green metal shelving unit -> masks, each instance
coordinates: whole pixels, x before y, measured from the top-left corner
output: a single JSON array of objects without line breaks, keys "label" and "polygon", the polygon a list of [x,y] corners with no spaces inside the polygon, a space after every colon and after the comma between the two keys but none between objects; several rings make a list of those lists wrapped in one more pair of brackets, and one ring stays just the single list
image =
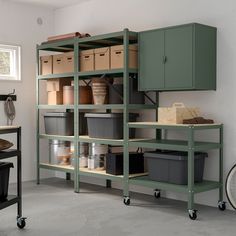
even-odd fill
[{"label": "green metal shelving unit", "polygon": [[[129,77],[138,75],[138,70],[128,68],[129,55],[128,54],[128,48],[130,43],[137,43],[138,34],[125,29],[123,31],[80,39],[78,38],[71,39],[54,42],[47,42],[37,46],[37,77],[36,81],[37,99],[36,109],[37,113],[37,183],[40,184],[40,169],[44,169],[65,172],[65,173],[74,174],[74,188],[75,192],[79,192],[79,188],[80,176],[91,176],[97,178],[106,179],[107,181],[118,181],[123,182],[124,188],[124,196],[127,196],[128,190],[128,180],[130,176],[128,172],[128,134],[129,130],[127,126],[129,114],[129,110],[142,109],[155,109],[157,108],[155,104],[129,104],[129,93],[129,79],[138,79]],[[104,172],[89,171],[83,168],[79,169],[79,158],[75,158],[75,167],[65,167],[40,162],[40,139],[70,141],[74,143],[74,153],[75,157],[79,157],[79,142],[95,143],[100,144],[105,144],[113,146],[124,146],[124,176],[117,176],[109,175]],[[78,120],[80,110],[92,110],[94,109],[105,110],[109,111],[119,109],[123,111],[124,115],[124,136],[122,140],[89,138],[88,136],[83,136],[78,134],[78,129],[79,125]],[[102,105],[86,104],[80,104],[79,99],[79,94],[78,85],[80,80],[88,80],[94,77],[101,77],[105,75],[112,77],[123,77],[124,89],[124,100],[123,104],[106,104]],[[79,50],[109,46],[119,45],[124,44],[124,68],[120,69],[102,70],[97,71],[79,72]],[[74,105],[45,105],[39,103],[39,84],[41,80],[48,80],[58,78],[71,78],[74,77]],[[64,136],[41,134],[39,126],[39,111],[46,109],[65,110],[74,109],[74,136]],[[39,57],[41,49],[43,51],[50,51],[63,52],[74,51],[74,73],[57,74],[47,75],[39,75]],[[109,182],[107,186],[111,186]]]},{"label": "green metal shelving unit", "polygon": [[[197,193],[219,188],[219,208],[223,209],[225,205],[223,201],[223,127],[221,124],[207,125],[161,125],[155,122],[135,122],[129,123],[129,114],[130,110],[152,109],[156,111],[156,121],[157,119],[157,110],[159,102],[159,93],[156,92],[156,104],[129,104],[129,79],[137,79],[138,74],[138,70],[128,68],[129,56],[128,50],[129,44],[138,43],[138,33],[132,32],[125,28],[123,31],[80,39],[76,38],[54,42],[48,42],[37,46],[37,64],[36,95],[37,127],[37,183],[40,184],[40,169],[45,169],[64,172],[68,174],[74,174],[74,191],[79,193],[80,176],[88,176],[107,180],[107,187],[111,187],[111,181],[119,181],[123,183],[123,197],[124,204],[129,205],[130,203],[129,186],[130,184],[150,187],[154,189],[169,190],[188,194],[188,211],[191,219],[195,219],[197,215],[194,206],[194,195]],[[129,147],[137,147],[183,151],[188,151],[188,184],[187,186],[164,183],[149,180],[147,175],[129,175]],[[123,176],[119,176],[109,175],[104,172],[89,171],[83,168],[79,169],[79,142],[106,144],[116,146],[123,146],[124,162],[124,172]],[[119,109],[124,112],[123,129],[124,136],[122,140],[106,139],[91,138],[79,135],[79,114],[80,110],[92,110],[97,109],[110,111],[114,109]],[[78,87],[80,80],[85,80],[106,75],[112,77],[123,77],[123,104],[86,105],[80,104]],[[79,50],[96,48],[108,46],[119,45],[124,44],[124,68],[120,69],[83,72],[79,72]],[[71,78],[72,76],[74,80],[74,105],[45,105],[39,103],[39,84],[41,80],[49,80],[55,78]],[[61,110],[74,109],[74,136],[68,136],[48,135],[40,133],[39,121],[40,111],[44,109],[59,109]],[[65,167],[40,162],[40,139],[57,140],[70,141],[74,143],[75,167]],[[74,73],[70,73],[55,75],[39,75],[39,56],[41,50],[63,52],[74,51]],[[195,151],[206,151],[212,149],[219,149],[219,181],[203,181],[202,183],[194,184],[194,163],[193,159]],[[219,129],[220,139],[218,143],[206,142],[194,142],[194,134],[196,130],[207,130],[210,129]],[[129,140],[129,128],[149,128],[157,130],[155,139],[143,139]],[[188,132],[188,137],[186,141],[178,140],[170,140],[162,139],[162,132],[171,129],[184,131]],[[137,78],[129,78],[134,76]]]}]

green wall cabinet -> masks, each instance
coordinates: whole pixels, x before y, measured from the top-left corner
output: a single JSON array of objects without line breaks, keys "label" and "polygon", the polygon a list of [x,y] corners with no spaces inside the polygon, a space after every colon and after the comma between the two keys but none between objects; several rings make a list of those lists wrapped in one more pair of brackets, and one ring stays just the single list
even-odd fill
[{"label": "green wall cabinet", "polygon": [[195,23],[184,25],[171,27],[141,32],[139,34],[139,89],[143,91],[150,91],[154,90],[159,91],[170,91],[193,90],[216,90],[216,28]]}]

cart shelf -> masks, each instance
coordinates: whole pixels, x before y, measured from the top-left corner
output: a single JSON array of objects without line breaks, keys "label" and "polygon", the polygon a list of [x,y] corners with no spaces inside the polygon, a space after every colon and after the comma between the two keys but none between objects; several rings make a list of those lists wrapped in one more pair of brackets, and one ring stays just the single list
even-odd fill
[{"label": "cart shelf", "polygon": [[202,129],[218,129],[222,127],[222,124],[216,124],[218,123],[210,124],[164,124],[156,122],[129,122],[128,125],[131,128],[146,128],[163,129],[176,129],[187,130],[190,128],[197,130]]},{"label": "cart shelf", "polygon": [[17,204],[17,225],[20,229],[24,228],[26,224],[25,221],[26,217],[22,217],[22,176],[21,153],[21,127],[19,126],[0,126],[0,134],[4,134],[15,133],[16,135],[17,141],[16,145],[17,149],[9,149],[2,151],[0,151],[0,160],[15,157],[17,160],[17,195],[8,195],[7,199],[4,201],[0,201],[0,210],[15,204]]},{"label": "cart shelf", "polygon": [[7,149],[9,150],[1,151],[0,152],[0,160],[3,159],[17,156],[21,154],[21,151],[16,149]]},{"label": "cart shelf", "polygon": [[[158,189],[170,191],[180,192],[188,194],[188,185],[180,185],[162,182],[159,182],[150,180],[148,176],[140,176],[142,177],[137,177],[130,179],[130,184],[137,185],[139,185],[152,188],[154,189]],[[194,187],[193,189],[194,193],[198,193],[210,190],[219,188],[221,185],[219,182],[213,181],[204,180],[200,183],[195,183]]]},{"label": "cart shelf", "polygon": [[15,195],[8,195],[7,199],[4,201],[0,201],[0,210],[4,209],[5,208],[20,202],[20,198]]},{"label": "cart shelf", "polygon": [[[154,139],[150,140],[138,141],[129,141],[129,146],[134,147],[152,148],[159,149],[167,150],[182,151],[189,151],[188,141],[178,140],[163,139],[159,140]],[[221,147],[221,144],[219,143],[207,142],[196,142],[195,140],[194,144],[194,148],[193,146],[194,151],[205,151],[213,149],[217,149]]]}]

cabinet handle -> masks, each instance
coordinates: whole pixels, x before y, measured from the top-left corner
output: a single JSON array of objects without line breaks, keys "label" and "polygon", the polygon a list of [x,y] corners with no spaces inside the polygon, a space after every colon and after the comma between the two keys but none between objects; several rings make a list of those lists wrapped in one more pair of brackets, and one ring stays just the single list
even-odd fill
[{"label": "cabinet handle", "polygon": [[163,64],[165,64],[167,60],[167,57],[165,56],[163,56]]}]

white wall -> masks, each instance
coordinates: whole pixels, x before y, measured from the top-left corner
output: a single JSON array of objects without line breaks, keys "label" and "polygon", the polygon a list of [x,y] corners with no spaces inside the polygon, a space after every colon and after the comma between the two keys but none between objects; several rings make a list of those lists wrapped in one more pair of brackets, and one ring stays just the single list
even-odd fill
[{"label": "white wall", "polygon": [[[22,49],[22,82],[12,82],[0,81],[0,94],[6,94],[10,92],[14,89],[16,89],[17,98],[17,102],[15,102],[16,112],[16,117],[14,124],[22,126],[22,146],[23,154],[22,152],[23,170],[23,180],[35,180],[36,172],[35,135],[36,126],[35,97],[36,53],[36,44],[46,40],[47,36],[52,34],[53,30],[53,11],[45,8],[34,7],[26,5],[10,3],[0,0],[0,43],[5,43],[21,45]],[[6,119],[3,107],[3,102],[0,102],[0,125],[6,125]],[[41,17],[43,20],[43,25],[38,25],[36,21],[37,17]],[[10,181],[15,182],[15,176],[13,173]],[[14,140],[11,135],[6,137],[13,140]]]},{"label": "white wall", "polygon": [[[173,101],[181,101],[190,106],[199,106],[205,116],[215,119],[215,121],[225,123],[224,139],[225,145],[225,158],[224,177],[229,169],[236,161],[236,150],[235,146],[236,134],[236,126],[234,121],[236,116],[236,110],[232,107],[235,100],[236,74],[236,48],[235,44],[236,40],[236,3],[232,0],[225,1],[217,0],[181,0],[177,1],[169,0],[92,0],[78,5],[56,10],[55,13],[55,33],[58,34],[76,31],[84,32],[88,32],[93,35],[115,31],[119,31],[125,28],[135,31],[140,31],[149,29],[193,22],[197,22],[214,26],[218,28],[218,42],[217,46],[218,54],[217,81],[217,91],[195,92],[183,92],[161,93],[160,100],[161,105],[169,106]],[[207,159],[205,173],[205,177],[212,179],[217,178],[218,159],[214,158],[216,152],[211,152],[210,158]],[[210,193],[205,193],[201,194],[197,197],[197,201],[204,204],[215,205],[218,200],[217,190]],[[175,193],[167,196],[176,197]],[[214,138],[216,134],[214,132],[211,136]],[[185,198],[184,196],[178,195],[179,198]],[[150,189],[145,191],[150,193]]]}]

